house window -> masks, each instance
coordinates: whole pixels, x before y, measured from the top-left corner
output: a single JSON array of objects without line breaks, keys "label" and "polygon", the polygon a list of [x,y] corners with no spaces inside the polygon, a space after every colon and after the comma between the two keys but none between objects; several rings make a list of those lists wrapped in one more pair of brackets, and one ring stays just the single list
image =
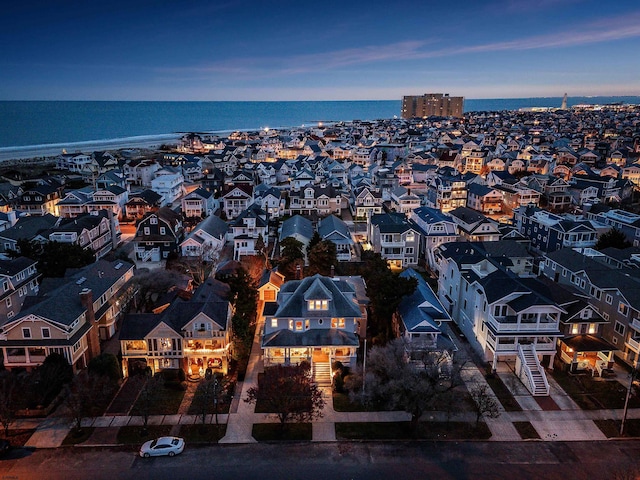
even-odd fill
[{"label": "house window", "polygon": [[317,310],[328,310],[328,300],[310,300],[308,303],[308,308],[310,311]]},{"label": "house window", "polygon": [[5,291],[9,290],[9,283],[6,279],[4,282],[3,280],[3,290]]},{"label": "house window", "polygon": [[625,326],[620,322],[616,321],[614,327],[615,332],[619,334],[620,335],[624,335],[625,331]]},{"label": "house window", "polygon": [[496,305],[494,308],[494,316],[499,317],[506,316],[507,312],[507,305]]},{"label": "house window", "polygon": [[30,328],[26,327],[25,326],[22,330],[23,338],[28,339],[32,338],[31,337],[31,332]]},{"label": "house window", "polygon": [[42,338],[51,338],[50,331],[51,330],[47,327],[42,327],[41,331],[42,335]]},{"label": "house window", "polygon": [[311,320],[307,319],[305,321],[305,330],[309,330],[310,328],[310,321]]},{"label": "house window", "polygon": [[144,227],[144,235],[150,235],[150,228],[148,227]]},{"label": "house window", "polygon": [[276,318],[272,318],[271,321],[271,327],[273,328],[277,328],[278,326],[278,319]]},{"label": "house window", "polygon": [[625,316],[627,316],[627,315],[629,311],[629,307],[624,303],[619,301],[618,312]]},{"label": "house window", "polygon": [[292,330],[293,330],[294,325],[294,321],[293,320],[289,320],[289,329]]},{"label": "house window", "polygon": [[150,224],[155,225],[159,222],[158,221],[157,217],[151,217],[150,220]]},{"label": "house window", "polygon": [[588,327],[588,333],[591,334],[595,334],[597,331],[596,324],[591,323]]},{"label": "house window", "polygon": [[579,325],[577,324],[573,324],[571,330],[571,334],[575,335],[578,334],[579,334]]},{"label": "house window", "polygon": [[11,297],[8,297],[6,300],[6,305],[7,307],[11,307],[12,305]]},{"label": "house window", "polygon": [[606,303],[610,305],[612,304],[613,300],[613,296],[611,294],[607,294],[605,298]]},{"label": "house window", "polygon": [[302,331],[303,327],[303,322],[300,320],[296,321],[295,322],[295,330],[298,331]]},{"label": "house window", "polygon": [[343,318],[332,318],[332,328],[345,328],[345,319]]},{"label": "house window", "polygon": [[160,227],[160,233],[161,235],[165,235],[166,233],[166,228],[164,227]]}]

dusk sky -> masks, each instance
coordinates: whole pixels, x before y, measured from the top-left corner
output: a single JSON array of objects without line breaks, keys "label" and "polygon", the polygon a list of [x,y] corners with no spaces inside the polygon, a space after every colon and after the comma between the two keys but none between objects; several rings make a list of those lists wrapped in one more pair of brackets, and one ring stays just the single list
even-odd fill
[{"label": "dusk sky", "polygon": [[403,96],[442,91],[468,98],[493,98],[596,95],[640,95],[640,3],[636,0],[495,0],[461,1],[351,0],[314,2],[296,1],[186,1],[136,0],[90,1],[22,0],[3,5],[0,35],[0,100],[320,100],[399,99]]}]

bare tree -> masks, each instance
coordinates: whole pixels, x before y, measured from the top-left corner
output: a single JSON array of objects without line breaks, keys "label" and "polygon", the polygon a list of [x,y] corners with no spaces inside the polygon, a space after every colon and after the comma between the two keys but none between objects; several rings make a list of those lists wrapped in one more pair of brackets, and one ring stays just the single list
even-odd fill
[{"label": "bare tree", "polygon": [[0,422],[4,429],[5,437],[8,437],[9,429],[10,424],[13,422],[17,408],[17,402],[16,393],[18,380],[15,374],[9,371],[5,371],[0,374]]},{"label": "bare tree", "polygon": [[499,403],[488,385],[484,384],[477,384],[470,390],[470,394],[474,402],[476,414],[476,427],[478,427],[481,417],[484,415],[490,418],[496,418],[500,416]]},{"label": "bare tree", "polygon": [[147,432],[149,418],[153,407],[157,399],[159,390],[164,387],[164,380],[161,374],[156,374],[155,376],[141,375],[135,380],[143,385],[135,405],[138,412],[142,417],[143,421],[143,432]]},{"label": "bare tree", "polygon": [[366,373],[363,380],[361,371],[355,374],[347,384],[353,399],[392,409],[402,409],[411,415],[411,430],[416,436],[420,419],[425,412],[434,410],[443,405],[444,400],[449,404],[458,401],[460,397],[452,394],[452,390],[463,384],[460,372],[465,363],[453,360],[447,351],[431,351],[413,352],[411,361],[407,352],[407,346],[403,339],[396,339],[383,346],[375,346],[369,352],[366,365]]},{"label": "bare tree", "polygon": [[196,286],[203,284],[216,270],[220,263],[221,255],[221,248],[215,247],[209,243],[204,243],[200,251],[199,255],[193,256],[182,256],[177,260],[172,263],[173,267],[178,271],[189,275]]},{"label": "bare tree", "polygon": [[281,431],[284,431],[287,421],[305,422],[322,417],[325,403],[322,397],[322,392],[314,382],[310,373],[310,365],[307,361],[297,365],[280,365],[265,368],[265,372],[258,386],[250,388],[247,393],[247,398],[243,400],[248,403],[261,403],[268,412],[275,413],[280,421]]},{"label": "bare tree", "polygon": [[71,384],[67,386],[65,405],[70,416],[74,422],[74,427],[77,432],[81,431],[82,427],[82,420],[97,413],[101,404],[100,400],[108,396],[113,386],[107,377],[99,375],[90,375],[85,369],[75,376]]}]

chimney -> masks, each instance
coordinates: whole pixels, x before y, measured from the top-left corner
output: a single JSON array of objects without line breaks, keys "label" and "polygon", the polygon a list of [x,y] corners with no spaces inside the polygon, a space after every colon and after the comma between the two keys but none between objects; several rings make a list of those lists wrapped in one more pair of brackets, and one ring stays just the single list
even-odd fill
[{"label": "chimney", "polygon": [[15,225],[17,221],[17,217],[16,212],[15,210],[11,210],[7,212],[7,218],[9,222],[11,227]]},{"label": "chimney", "polygon": [[298,263],[298,265],[296,265],[295,278],[297,280],[301,280],[301,267]]},{"label": "chimney", "polygon": [[100,354],[100,344],[99,340],[98,327],[96,324],[95,312],[93,306],[93,298],[92,291],[87,288],[83,288],[79,295],[82,306],[86,309],[85,318],[86,321],[91,327],[87,335],[88,349],[88,355],[87,362]]},{"label": "chimney", "polygon": [[331,265],[330,274],[331,277],[335,277],[335,266],[333,265]]}]

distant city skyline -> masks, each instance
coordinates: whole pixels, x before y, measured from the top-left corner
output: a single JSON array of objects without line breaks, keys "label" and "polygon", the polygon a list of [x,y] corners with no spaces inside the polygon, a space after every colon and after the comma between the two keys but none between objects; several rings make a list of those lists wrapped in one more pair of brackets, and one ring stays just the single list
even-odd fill
[{"label": "distant city skyline", "polygon": [[540,97],[616,95],[640,95],[640,62],[635,61],[640,43],[640,4],[630,0],[603,2],[596,0],[503,0],[440,2],[358,0],[316,3],[287,0],[271,2],[225,0],[184,2],[143,0],[102,2],[25,0],[4,6],[0,43],[4,46],[0,61],[0,100],[251,100],[401,100],[403,96],[445,91],[468,99]]}]

